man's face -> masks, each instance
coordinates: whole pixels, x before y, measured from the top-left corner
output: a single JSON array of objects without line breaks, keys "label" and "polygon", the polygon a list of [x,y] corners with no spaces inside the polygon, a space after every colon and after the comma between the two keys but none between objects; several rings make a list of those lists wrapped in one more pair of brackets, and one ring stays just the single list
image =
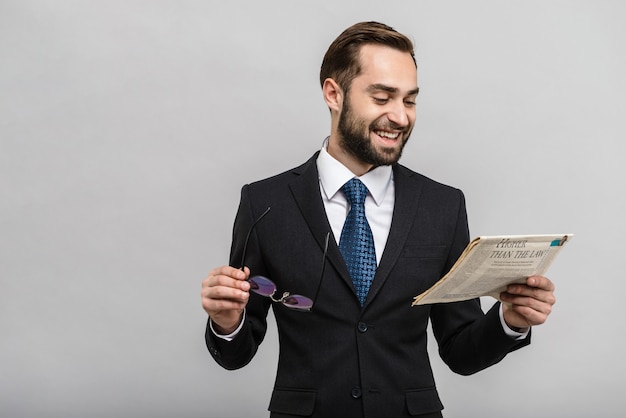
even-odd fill
[{"label": "man's face", "polygon": [[418,92],[416,68],[411,55],[388,47],[377,45],[364,45],[361,50],[362,73],[352,81],[349,92],[344,99],[338,123],[339,143],[342,148],[363,163],[374,166],[389,165],[398,161],[415,123],[415,100]]}]

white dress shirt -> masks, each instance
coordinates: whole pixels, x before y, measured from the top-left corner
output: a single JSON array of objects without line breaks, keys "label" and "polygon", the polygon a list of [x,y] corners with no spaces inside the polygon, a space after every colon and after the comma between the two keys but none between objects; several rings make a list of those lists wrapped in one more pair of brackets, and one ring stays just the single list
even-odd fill
[{"label": "white dress shirt", "polygon": [[[380,166],[357,178],[362,181],[369,191],[365,201],[365,214],[373,234],[377,264],[379,264],[389,235],[393,213],[395,198],[395,189],[393,179],[392,166]],[[327,152],[325,145],[321,150],[317,160],[317,164],[322,198],[333,233],[338,244],[346,217],[350,209],[350,205],[341,189],[345,183],[356,176],[346,167]]]}]

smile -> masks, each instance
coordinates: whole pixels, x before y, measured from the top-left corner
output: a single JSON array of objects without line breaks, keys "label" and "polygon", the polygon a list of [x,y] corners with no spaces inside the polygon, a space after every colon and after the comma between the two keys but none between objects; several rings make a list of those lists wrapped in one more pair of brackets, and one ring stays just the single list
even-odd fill
[{"label": "smile", "polygon": [[399,132],[391,133],[393,132],[379,131],[378,130],[374,131],[375,134],[383,138],[390,139],[394,140],[398,138],[400,134]]}]

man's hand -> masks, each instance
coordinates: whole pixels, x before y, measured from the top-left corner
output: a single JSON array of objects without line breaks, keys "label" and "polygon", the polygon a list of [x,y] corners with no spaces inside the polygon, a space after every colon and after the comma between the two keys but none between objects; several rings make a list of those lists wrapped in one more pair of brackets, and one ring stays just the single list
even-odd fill
[{"label": "man's hand", "polygon": [[538,325],[544,323],[551,312],[552,308],[556,301],[554,294],[555,285],[548,278],[541,276],[532,276],[527,278],[526,284],[513,284],[508,286],[506,292],[501,293],[501,298],[503,302],[503,313],[504,319],[508,326],[512,328],[524,329],[534,325]]},{"label": "man's hand", "polygon": [[250,284],[246,281],[249,276],[250,272],[246,267],[244,271],[228,266],[223,266],[214,269],[210,272],[207,278],[203,280],[201,296],[203,309],[207,312],[211,319],[216,332],[224,334],[229,334],[236,330],[239,325],[244,310],[249,298],[249,294]]}]

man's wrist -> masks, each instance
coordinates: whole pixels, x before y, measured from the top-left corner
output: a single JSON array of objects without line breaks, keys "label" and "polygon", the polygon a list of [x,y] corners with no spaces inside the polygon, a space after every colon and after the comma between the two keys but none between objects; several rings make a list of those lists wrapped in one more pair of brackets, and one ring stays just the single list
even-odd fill
[{"label": "man's wrist", "polygon": [[212,326],[215,333],[219,335],[227,335],[231,334],[236,331],[240,324],[241,323],[238,323],[233,326],[229,328],[225,328],[221,326],[215,322],[211,319]]},{"label": "man's wrist", "polygon": [[523,328],[517,327],[510,325],[507,324],[508,327],[513,331],[519,333],[524,333],[528,331],[529,327],[525,327]]},{"label": "man's wrist", "polygon": [[209,325],[211,330],[216,337],[229,341],[233,340],[241,330],[243,326],[245,317],[245,309],[241,316],[240,321],[230,332],[226,332],[229,330],[225,330],[217,324],[209,317]]},{"label": "man's wrist", "polygon": [[528,335],[531,327],[525,328],[514,327],[506,323],[504,317],[503,304],[500,304],[499,310],[499,314],[501,325],[504,331],[509,337],[519,340],[525,339]]}]

